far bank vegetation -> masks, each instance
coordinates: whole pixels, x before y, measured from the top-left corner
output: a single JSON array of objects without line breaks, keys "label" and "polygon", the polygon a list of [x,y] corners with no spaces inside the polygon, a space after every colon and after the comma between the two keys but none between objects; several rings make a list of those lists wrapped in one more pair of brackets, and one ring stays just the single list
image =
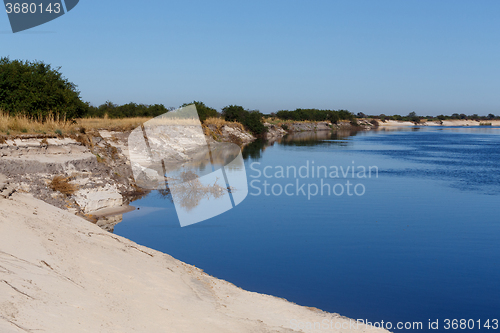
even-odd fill
[{"label": "far bank vegetation", "polygon": [[[77,86],[62,75],[60,68],[38,61],[13,60],[6,57],[0,59],[0,140],[5,140],[5,135],[35,134],[66,135],[77,134],[81,131],[103,129],[123,131],[130,130],[153,118],[175,109],[161,104],[138,104],[133,102],[121,105],[108,101],[98,106],[94,106],[82,100]],[[439,121],[454,119],[482,121],[483,126],[487,126],[488,121],[500,118],[492,114],[486,116],[458,114],[421,117],[414,110],[406,116],[395,115],[389,116],[383,114],[370,116],[360,112],[356,115],[347,110],[308,109],[282,110],[265,115],[258,110],[251,110],[239,105],[228,105],[218,110],[206,105],[199,100],[181,105],[195,104],[201,121],[206,125],[210,124],[218,128],[226,124],[242,126],[256,136],[263,136],[268,128],[262,124],[266,121],[286,128],[292,122],[311,122],[326,121],[331,123],[346,122],[356,125],[359,118],[364,118],[377,123],[389,120],[410,121],[416,124],[425,121]]]}]

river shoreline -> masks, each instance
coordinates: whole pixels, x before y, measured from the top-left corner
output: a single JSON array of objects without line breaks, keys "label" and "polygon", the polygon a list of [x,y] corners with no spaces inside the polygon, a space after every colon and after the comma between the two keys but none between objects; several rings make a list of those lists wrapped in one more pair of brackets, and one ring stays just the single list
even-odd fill
[{"label": "river shoreline", "polygon": [[245,291],[228,282],[209,276],[200,269],[177,260],[168,255],[137,244],[129,240],[107,232],[79,217],[38,200],[27,194],[15,193],[7,199],[0,199],[0,292],[3,296],[0,305],[0,332],[12,333],[42,330],[49,332],[233,332],[316,332],[306,326],[291,328],[292,323],[332,323],[332,327],[348,327],[348,329],[328,330],[334,332],[387,332],[383,330],[360,324],[351,329],[352,320],[316,309],[299,306],[276,297]]},{"label": "river shoreline", "polygon": [[[99,211],[127,206],[131,202],[148,194],[149,190],[141,189],[136,183],[132,173],[128,152],[128,132],[101,130],[96,130],[71,136],[61,137],[50,135],[21,135],[8,137],[0,143],[0,173],[6,177],[10,192],[31,193],[35,197],[59,208],[67,210],[102,226],[105,230],[112,231],[115,224],[119,222],[121,216],[115,213],[103,214]],[[269,129],[264,139],[271,145],[274,141],[285,139],[287,134],[292,133],[296,136],[311,133],[326,133],[330,131],[352,131],[381,130],[402,127],[412,127],[417,125],[413,123],[388,120],[384,122],[371,122],[363,118],[354,125],[350,122],[342,121],[336,124],[325,122],[289,122],[285,124],[264,124]],[[204,129],[207,142],[233,142],[243,147],[254,141],[256,137],[237,126],[225,126],[216,127],[210,125]],[[51,188],[51,182],[55,176],[66,177],[69,183],[76,187],[76,192],[69,194],[61,193]],[[419,126],[479,126],[482,122],[463,120],[454,120],[441,123],[436,122],[419,124]],[[492,126],[500,125],[500,121],[493,122]]]}]

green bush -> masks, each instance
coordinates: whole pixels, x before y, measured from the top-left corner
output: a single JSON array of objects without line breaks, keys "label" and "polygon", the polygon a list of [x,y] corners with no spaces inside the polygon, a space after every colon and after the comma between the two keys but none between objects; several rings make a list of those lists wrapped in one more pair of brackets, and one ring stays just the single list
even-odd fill
[{"label": "green bush", "polygon": [[0,108],[12,115],[21,114],[44,119],[51,114],[56,117],[69,119],[83,116],[87,110],[88,106],[80,99],[80,93],[75,85],[62,76],[58,68],[54,69],[49,65],[42,62],[35,62],[15,60],[11,61],[8,57],[0,58]]},{"label": "green bush", "polygon": [[223,118],[227,121],[236,121],[240,122],[244,119],[245,115],[248,111],[245,110],[242,106],[231,105],[224,107],[222,110],[222,114]]},{"label": "green bush", "polygon": [[254,111],[246,110],[241,106],[234,105],[230,105],[222,108],[222,115],[226,121],[233,121],[240,122],[244,127],[255,135],[260,136],[267,132],[267,127],[264,126],[262,122],[263,114],[258,111]]},{"label": "green bush", "polygon": [[266,133],[268,128],[264,126],[262,122],[263,114],[258,111],[250,111],[246,116],[244,119],[242,124],[250,131],[254,134],[257,135],[262,135]]},{"label": "green bush", "polygon": [[413,111],[409,113],[407,117],[408,120],[415,123],[420,123],[421,119],[420,118],[416,113],[416,112]]},{"label": "green bush", "polygon": [[355,115],[346,110],[337,110],[339,111],[331,110],[307,109],[297,109],[293,111],[283,110],[277,112],[276,115],[279,119],[285,120],[300,121],[329,121],[332,123],[336,123],[340,120],[350,120],[355,119]]},{"label": "green bush", "polygon": [[191,104],[195,104],[200,120],[200,121],[204,122],[207,118],[214,117],[219,117],[219,114],[216,109],[207,106],[202,102],[196,101],[191,102],[193,103],[186,103],[181,106],[182,108]]},{"label": "green bush", "polygon": [[85,116],[92,117],[104,117],[105,114],[110,118],[144,117],[155,117],[163,114],[169,111],[164,105],[160,104],[149,105],[132,103],[125,104],[120,106],[109,101],[97,107],[90,106]]}]

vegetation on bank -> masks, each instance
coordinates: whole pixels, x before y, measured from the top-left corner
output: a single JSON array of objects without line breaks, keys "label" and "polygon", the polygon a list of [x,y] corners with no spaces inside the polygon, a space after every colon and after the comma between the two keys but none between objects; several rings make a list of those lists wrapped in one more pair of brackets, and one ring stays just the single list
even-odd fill
[{"label": "vegetation on bank", "polygon": [[206,106],[203,102],[195,101],[191,102],[193,103],[186,103],[181,106],[182,107],[189,106],[187,105],[193,104],[195,105],[197,110],[200,121],[205,122],[206,119],[209,118],[219,117],[220,116],[216,109]]},{"label": "vegetation on bank", "polygon": [[46,118],[51,117],[58,119],[70,119],[84,116],[88,110],[88,105],[81,100],[80,93],[77,89],[76,85],[66,79],[61,73],[59,68],[53,68],[49,65],[42,62],[35,61],[35,62],[15,60],[10,60],[8,57],[0,58],[0,110],[4,110],[13,115],[25,115],[42,120]]},{"label": "vegetation on bank", "polygon": [[211,117],[206,119],[203,123],[206,127],[213,127],[218,130],[221,130],[223,126],[227,126],[235,128],[242,130],[244,130],[244,126],[240,123],[239,122],[227,121],[225,119],[218,117]]},{"label": "vegetation on bank", "polygon": [[[60,71],[60,67],[54,68],[44,62],[13,60],[5,57],[0,59],[0,133],[11,134],[33,133],[48,134],[72,134],[82,128],[99,129],[130,130],[150,119],[175,109],[161,104],[150,105],[133,103],[118,105],[110,101],[98,106],[82,101],[77,86],[64,77]],[[206,123],[209,119],[214,124],[214,119],[234,123],[239,123],[256,136],[263,136],[268,129],[264,125],[265,117],[274,124],[280,124],[285,128],[289,122],[329,121],[334,124],[340,121],[348,121],[354,126],[358,125],[356,118],[369,118],[372,124],[388,120],[409,121],[417,124],[423,121],[438,121],[459,119],[482,121],[483,127],[492,124],[485,121],[499,119],[500,117],[490,114],[486,116],[458,114],[421,117],[412,111],[406,116],[396,115],[388,116],[384,114],[368,116],[361,112],[355,115],[347,110],[327,110],[311,109],[281,110],[266,116],[257,110],[250,110],[238,105],[229,105],[218,111],[200,101],[195,101],[181,105],[195,104],[201,121]]]},{"label": "vegetation on bank", "polygon": [[[123,127],[123,121],[118,124],[109,124],[110,119],[144,118],[149,119],[165,113],[173,109],[160,104],[146,105],[131,102],[123,105],[117,105],[110,101],[98,106],[94,106],[82,101],[77,86],[64,77],[60,71],[60,67],[54,69],[49,65],[39,61],[33,62],[0,58],[0,109],[2,113],[3,121],[0,130],[5,133],[13,132],[28,133],[41,133],[54,132],[58,134],[65,132],[72,132],[78,123],[86,122],[94,126],[103,126],[102,122],[94,119],[104,119],[108,126]],[[267,130],[263,123],[264,115],[257,110],[250,110],[238,105],[228,105],[219,112],[214,108],[210,107],[199,101],[181,105],[195,104],[201,121],[205,122],[208,118],[221,118],[227,121],[240,123],[249,131],[258,137],[265,134]],[[306,109],[298,109],[294,111],[278,111],[276,116],[298,121],[309,120],[328,120],[335,123],[338,119],[355,118],[352,114],[345,110],[337,111]],[[126,124],[136,124],[135,120]]]},{"label": "vegetation on bank", "polygon": [[263,125],[263,119],[264,115],[256,110],[246,110],[241,106],[234,105],[230,105],[222,108],[222,116],[226,121],[239,122],[247,129],[252,133],[257,136],[263,135],[267,132],[267,128]]},{"label": "vegetation on bank", "polygon": [[387,115],[383,114],[377,115],[367,115],[361,112],[356,115],[357,118],[367,118],[376,119],[384,122],[388,120],[401,121],[408,121],[416,123],[427,121],[433,121],[458,120],[471,120],[475,121],[488,120],[500,120],[500,116],[497,116],[491,113],[486,116],[479,116],[478,114],[474,114],[470,115],[454,113],[450,116],[446,115],[430,116],[419,116],[414,112],[410,112],[407,116],[395,115]]},{"label": "vegetation on bank", "polygon": [[0,134],[12,135],[23,134],[61,134],[65,133],[76,132],[76,126],[74,122],[57,118],[52,114],[46,117],[43,121],[37,118],[28,116],[23,114],[12,115],[4,111],[0,110]]},{"label": "vegetation on bank", "polygon": [[303,121],[328,121],[334,124],[341,120],[347,120],[351,121],[355,119],[355,115],[346,110],[330,110],[308,109],[300,109],[300,108],[293,111],[282,110],[270,115],[282,120]]},{"label": "vegetation on bank", "polygon": [[83,117],[88,118],[102,118],[106,117],[112,119],[116,119],[138,117],[152,118],[163,114],[173,109],[171,108],[167,108],[161,104],[156,104],[150,105],[131,103],[120,105],[115,104],[109,101],[97,107],[91,105],[87,105],[87,109]]},{"label": "vegetation on bank", "polygon": [[79,133],[86,130],[95,130],[104,129],[122,131],[132,130],[152,118],[144,117],[122,118],[112,119],[107,117],[99,118],[82,118],[70,120],[64,119],[56,119],[53,115],[46,117],[43,121],[26,115],[10,115],[0,109],[0,135],[40,134],[55,135],[70,135]]}]

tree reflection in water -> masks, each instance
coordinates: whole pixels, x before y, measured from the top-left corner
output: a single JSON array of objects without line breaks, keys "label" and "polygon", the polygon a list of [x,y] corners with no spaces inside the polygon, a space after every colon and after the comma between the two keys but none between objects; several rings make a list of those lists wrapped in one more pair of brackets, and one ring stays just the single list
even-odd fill
[{"label": "tree reflection in water", "polygon": [[223,187],[217,184],[218,178],[214,184],[210,185],[205,185],[201,183],[197,174],[191,171],[181,172],[178,178],[174,179],[170,178],[171,181],[174,180],[176,184],[165,182],[165,188],[158,189],[158,193],[160,196],[173,202],[172,191],[175,193],[176,199],[183,208],[189,211],[196,207],[202,199],[208,199],[212,198],[216,199],[231,191],[231,189]]}]

